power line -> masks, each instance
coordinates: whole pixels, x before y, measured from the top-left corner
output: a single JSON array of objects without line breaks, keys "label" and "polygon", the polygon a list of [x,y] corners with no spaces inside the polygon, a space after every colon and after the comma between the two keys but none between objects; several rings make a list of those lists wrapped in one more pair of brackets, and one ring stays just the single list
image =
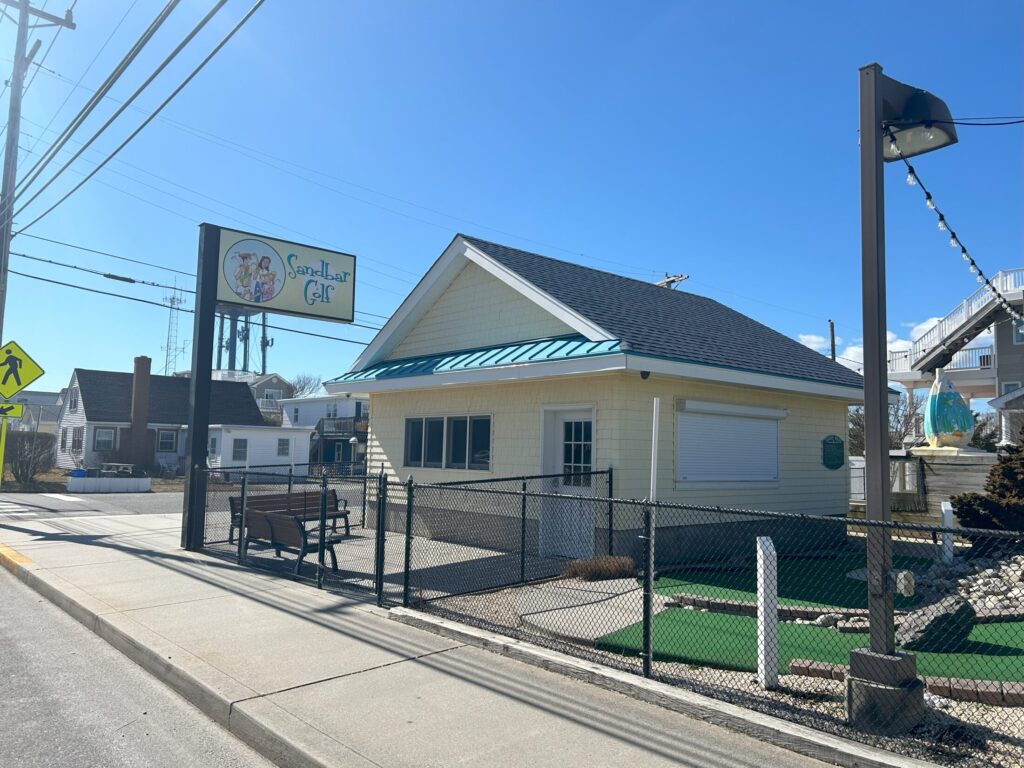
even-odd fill
[{"label": "power line", "polygon": [[121,256],[105,251],[66,242],[42,236],[24,233],[19,236],[30,238],[63,246],[82,251],[104,256],[115,259],[191,277],[195,277],[195,273],[180,270],[153,263]]},{"label": "power line", "polygon": [[[159,307],[164,310],[168,309],[168,305],[158,302],[82,286],[20,272],[15,270],[8,270],[12,274],[43,282],[93,293]],[[366,346],[370,343],[361,341],[307,331],[267,324],[267,328],[313,337]],[[194,310],[176,307],[174,311],[185,312],[194,315]]]},{"label": "power line", "polygon": [[[41,187],[37,188],[33,195],[17,210],[15,215],[20,214],[66,171],[93,143],[101,135],[109,128],[112,124],[200,32],[225,4],[228,0],[218,0],[208,12],[161,62],[154,70],[100,127],[80,147]],[[45,167],[45,163],[32,178],[23,179],[22,193],[16,193],[15,199],[26,192],[33,181],[39,177]],[[70,135],[64,138],[64,144],[70,139]],[[55,152],[51,157],[51,161],[56,156]]]}]

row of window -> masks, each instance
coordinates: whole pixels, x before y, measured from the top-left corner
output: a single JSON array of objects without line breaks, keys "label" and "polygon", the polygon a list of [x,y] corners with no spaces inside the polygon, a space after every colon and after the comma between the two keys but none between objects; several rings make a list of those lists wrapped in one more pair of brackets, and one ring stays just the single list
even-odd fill
[{"label": "row of window", "polygon": [[[116,449],[116,435],[115,428],[96,427],[93,432],[93,450],[99,452],[108,452]],[[174,430],[158,430],[156,448],[158,452],[176,453],[178,444],[178,432]],[[71,452],[81,452],[83,445],[84,427],[76,427],[71,429]],[[68,443],[68,428],[62,428],[61,433],[60,447],[61,451],[66,451]]]},{"label": "row of window", "polygon": [[404,466],[413,467],[489,470],[491,447],[491,416],[460,416],[410,418],[405,420],[405,445]]}]

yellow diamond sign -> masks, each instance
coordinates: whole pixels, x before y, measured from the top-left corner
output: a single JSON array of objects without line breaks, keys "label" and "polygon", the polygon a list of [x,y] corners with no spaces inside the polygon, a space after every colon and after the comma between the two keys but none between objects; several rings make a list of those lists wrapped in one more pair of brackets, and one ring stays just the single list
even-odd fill
[{"label": "yellow diamond sign", "polygon": [[0,347],[0,397],[8,400],[20,391],[42,376],[44,371],[17,343],[12,341]]},{"label": "yellow diamond sign", "polygon": [[13,418],[19,419],[24,417],[24,406],[21,402],[16,404],[10,403],[0,403],[0,417]]}]

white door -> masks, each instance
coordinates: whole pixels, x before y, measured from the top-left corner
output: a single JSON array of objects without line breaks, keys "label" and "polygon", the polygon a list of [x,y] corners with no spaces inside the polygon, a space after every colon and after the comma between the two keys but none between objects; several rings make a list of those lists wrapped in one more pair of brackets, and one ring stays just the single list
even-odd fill
[{"label": "white door", "polygon": [[545,410],[544,472],[556,476],[547,483],[545,490],[570,498],[544,499],[540,507],[539,530],[539,553],[542,557],[554,556],[578,559],[593,557],[594,551],[594,528],[593,479],[590,473],[594,465],[594,424],[593,409],[589,408]]}]

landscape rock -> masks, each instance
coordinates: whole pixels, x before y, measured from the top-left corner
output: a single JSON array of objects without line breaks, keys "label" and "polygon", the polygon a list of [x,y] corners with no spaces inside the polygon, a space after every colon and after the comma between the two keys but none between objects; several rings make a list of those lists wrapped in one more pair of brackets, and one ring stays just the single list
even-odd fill
[{"label": "landscape rock", "polygon": [[909,613],[904,619],[896,634],[896,640],[899,645],[910,650],[935,651],[956,648],[966,640],[975,623],[976,613],[972,604],[961,596],[949,595],[936,603]]}]

